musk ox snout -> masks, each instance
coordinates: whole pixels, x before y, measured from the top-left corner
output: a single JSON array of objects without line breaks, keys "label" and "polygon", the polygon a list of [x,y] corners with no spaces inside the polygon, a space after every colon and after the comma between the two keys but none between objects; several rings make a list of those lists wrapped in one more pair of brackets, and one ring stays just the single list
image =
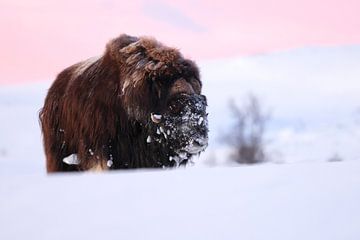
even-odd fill
[{"label": "musk ox snout", "polygon": [[[208,122],[206,110],[207,104],[205,96],[196,94],[189,95],[185,94],[180,94],[180,95],[171,100],[167,111],[162,114],[152,114],[152,119],[156,120],[152,130],[153,138],[156,142],[164,145],[172,150],[169,159],[173,161],[175,165],[180,165],[186,163],[194,156],[205,150],[208,144]],[[160,119],[160,122],[156,122]]]}]

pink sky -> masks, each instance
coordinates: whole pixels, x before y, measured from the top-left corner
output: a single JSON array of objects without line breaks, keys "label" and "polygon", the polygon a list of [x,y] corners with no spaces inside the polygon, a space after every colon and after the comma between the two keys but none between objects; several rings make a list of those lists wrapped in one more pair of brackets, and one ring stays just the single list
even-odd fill
[{"label": "pink sky", "polygon": [[207,59],[233,57],[308,46],[318,46],[360,44],[360,0],[242,0],[232,1],[228,0],[214,1],[203,0],[157,1],[82,0],[78,1],[72,0],[0,0],[0,31],[1,35],[0,84],[18,83],[53,80],[58,72],[67,66],[92,56],[101,54],[107,41],[121,33],[136,35],[151,35],[168,45],[177,47],[187,56],[197,61]]}]

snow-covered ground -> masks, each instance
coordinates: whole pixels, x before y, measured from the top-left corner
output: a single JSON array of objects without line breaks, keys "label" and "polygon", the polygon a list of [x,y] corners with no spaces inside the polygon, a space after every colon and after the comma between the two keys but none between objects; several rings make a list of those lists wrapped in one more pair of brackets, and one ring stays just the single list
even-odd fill
[{"label": "snow-covered ground", "polygon": [[236,240],[240,239],[315,240],[323,239],[330,240],[360,240],[360,162],[356,161],[347,162],[325,163],[268,164],[249,167],[175,170],[147,172],[113,172],[105,174],[75,174],[51,176],[31,175],[0,177],[0,239],[34,239],[38,240],[57,239],[61,240],[66,239],[167,239],[219,239]]},{"label": "snow-covered ground", "polygon": [[[242,58],[201,62],[202,78],[209,105],[210,146],[193,168],[164,171],[120,171],[103,174],[61,174],[49,177],[45,175],[45,169],[38,115],[50,82],[30,85],[0,87],[0,239],[302,239],[360,239],[360,93],[360,46],[332,48],[309,48]],[[229,99],[234,99],[239,105],[248,93],[256,94],[272,115],[266,136],[272,163],[248,167],[224,168],[227,162],[228,147],[222,143],[224,133],[231,131],[232,120],[228,107]],[[345,161],[339,162],[327,162],[335,154]],[[220,168],[207,169],[206,165],[224,166]]]}]

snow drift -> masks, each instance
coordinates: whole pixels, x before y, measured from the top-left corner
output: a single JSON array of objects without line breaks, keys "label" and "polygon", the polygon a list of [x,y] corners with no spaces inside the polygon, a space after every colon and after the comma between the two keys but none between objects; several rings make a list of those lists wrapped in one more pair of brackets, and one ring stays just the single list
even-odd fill
[{"label": "snow drift", "polygon": [[250,167],[173,170],[157,172],[132,172],[116,171],[105,174],[81,174],[55,175],[50,177],[35,175],[0,177],[0,239],[60,239],[175,239],[269,239],[316,240],[320,239],[333,240],[355,240],[360,238],[360,186],[360,162],[340,162],[332,163],[261,165]]}]

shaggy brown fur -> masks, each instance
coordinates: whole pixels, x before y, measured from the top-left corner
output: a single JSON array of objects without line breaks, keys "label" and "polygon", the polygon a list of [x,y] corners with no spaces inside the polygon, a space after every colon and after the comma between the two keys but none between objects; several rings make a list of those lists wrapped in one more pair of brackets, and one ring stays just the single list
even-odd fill
[{"label": "shaggy brown fur", "polygon": [[[205,98],[200,94],[202,85],[200,79],[198,69],[194,62],[183,58],[181,54],[175,49],[167,47],[151,38],[143,37],[139,38],[126,35],[122,35],[108,43],[104,54],[100,57],[91,59],[71,66],[60,73],[49,90],[43,108],[40,113],[40,119],[43,133],[47,167],[47,172],[88,170],[93,168],[110,169],[155,167],[167,167],[185,163],[196,153],[193,146],[196,142],[199,150],[204,150],[207,144],[207,124],[205,108],[206,104]],[[74,165],[64,163],[63,159],[75,153],[80,163]],[[184,116],[190,116],[194,116],[192,122],[206,120],[198,126],[195,124],[184,126]],[[164,117],[156,123],[151,120],[151,113],[156,113]],[[177,139],[181,135],[183,139]]]}]

